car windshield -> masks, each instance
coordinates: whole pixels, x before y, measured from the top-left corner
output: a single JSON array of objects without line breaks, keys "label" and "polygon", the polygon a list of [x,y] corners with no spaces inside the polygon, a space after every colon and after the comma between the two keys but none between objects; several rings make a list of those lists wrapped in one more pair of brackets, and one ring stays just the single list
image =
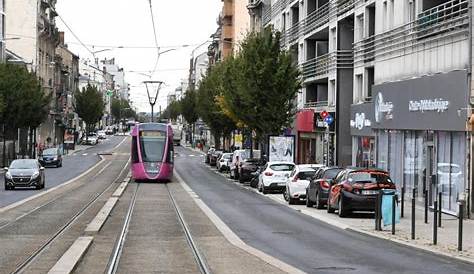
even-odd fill
[{"label": "car windshield", "polygon": [[16,160],[12,162],[10,166],[10,169],[35,169],[38,167],[36,161],[34,160]]},{"label": "car windshield", "polygon": [[57,149],[53,148],[51,149],[47,149],[43,151],[43,155],[50,156],[59,154],[57,153]]},{"label": "car windshield", "polygon": [[310,180],[314,175],[316,171],[303,171],[305,172],[301,172],[298,174],[298,178],[301,180]]},{"label": "car windshield", "polygon": [[162,134],[157,134],[155,135],[151,133],[147,133],[146,136],[140,136],[140,144],[142,156],[142,160],[145,162],[158,162],[162,161],[166,142],[166,137]]},{"label": "car windshield", "polygon": [[325,179],[335,179],[335,178],[339,173],[339,172],[343,170],[344,169],[335,168],[337,169],[329,169],[324,172],[323,177]]},{"label": "car windshield", "polygon": [[385,183],[387,182],[391,183],[392,181],[389,176],[385,173],[379,172],[370,172],[364,171],[362,172],[351,172],[348,177],[348,181],[355,183]]},{"label": "car windshield", "polygon": [[274,170],[275,171],[292,171],[294,167],[294,165],[288,164],[272,164],[274,165],[270,165],[270,169]]}]

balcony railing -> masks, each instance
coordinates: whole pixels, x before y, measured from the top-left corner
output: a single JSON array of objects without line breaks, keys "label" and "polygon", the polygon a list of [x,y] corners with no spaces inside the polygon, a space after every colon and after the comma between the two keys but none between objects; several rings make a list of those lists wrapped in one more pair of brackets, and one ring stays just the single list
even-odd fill
[{"label": "balcony railing", "polygon": [[337,15],[343,14],[345,12],[354,8],[354,0],[337,0],[336,4],[337,6]]},{"label": "balcony railing", "polygon": [[338,69],[349,69],[353,68],[354,64],[353,50],[339,50],[334,52],[333,52],[322,55],[307,61],[302,64],[302,74],[304,79],[313,78],[322,78],[326,77],[332,71]]},{"label": "balcony railing", "polygon": [[304,28],[304,21],[300,21],[302,22],[299,22],[294,25],[286,31],[287,40],[288,40],[287,42],[291,44],[297,41]]},{"label": "balcony railing", "polygon": [[324,5],[320,7],[308,15],[304,21],[305,21],[305,29],[304,33],[307,34],[328,22],[329,20],[329,12],[330,4],[329,2]]},{"label": "balcony railing", "polygon": [[324,107],[328,107],[329,105],[329,101],[310,101],[312,102],[307,102],[304,104],[304,108],[313,108]]},{"label": "balcony railing", "polygon": [[426,45],[426,43],[437,42],[439,47],[444,43],[452,43],[454,37],[458,37],[457,41],[468,39],[469,25],[468,0],[453,0],[418,14],[418,19],[385,32],[374,35],[354,43],[355,66],[357,66],[370,61],[387,59],[392,55],[401,51],[409,50],[413,51],[417,47]]}]

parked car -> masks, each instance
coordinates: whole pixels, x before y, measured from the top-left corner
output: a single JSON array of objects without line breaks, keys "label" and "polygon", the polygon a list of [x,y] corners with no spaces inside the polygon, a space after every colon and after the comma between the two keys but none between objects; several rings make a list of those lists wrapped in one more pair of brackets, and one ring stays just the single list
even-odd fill
[{"label": "parked car", "polygon": [[36,187],[36,189],[40,189],[45,187],[45,180],[44,169],[36,159],[17,159],[12,162],[9,167],[5,168],[4,180],[5,184],[5,190],[12,190],[18,187]]},{"label": "parked car", "polygon": [[283,193],[284,199],[290,203],[288,204],[295,204],[298,200],[302,199],[306,199],[306,189],[309,184],[310,180],[316,172],[316,170],[310,167],[298,165],[297,164],[289,176],[286,183],[286,187]]},{"label": "parked car", "polygon": [[316,208],[321,209],[327,204],[327,202],[330,185],[339,173],[345,169],[335,166],[331,167],[323,167],[319,169],[311,179],[309,184],[306,190],[306,206],[311,207],[316,206]]},{"label": "parked car", "polygon": [[238,178],[240,183],[244,183],[251,180],[253,177],[253,173],[257,171],[260,166],[264,166],[265,162],[261,159],[255,158],[249,158],[242,160],[239,167],[238,168],[238,172],[239,176]]},{"label": "parked car", "polygon": [[96,145],[98,143],[98,139],[96,134],[94,133],[90,133],[89,135],[88,133],[87,139],[84,135],[83,142],[86,145]]},{"label": "parked car", "polygon": [[113,127],[109,126],[110,127],[107,127],[105,131],[106,135],[112,135],[114,134],[114,130]]},{"label": "parked car", "polygon": [[396,186],[390,177],[388,172],[376,169],[352,168],[348,168],[339,173],[335,179],[330,185],[327,207],[328,213],[334,213],[337,208],[340,217],[345,217],[352,211],[374,211],[375,207],[376,197],[380,189],[396,189]]},{"label": "parked car", "polygon": [[209,161],[210,166],[216,166],[217,164],[218,158],[222,155],[223,151],[219,150],[215,150],[213,151],[215,152],[211,153]]},{"label": "parked car", "polygon": [[[246,149],[244,150],[236,150],[233,152],[232,159],[229,166],[230,174],[230,178],[233,179],[238,180],[239,178],[239,166],[244,161],[249,158],[250,158],[250,150]],[[251,158],[260,158],[260,150],[253,150],[253,157]]]},{"label": "parked car", "polygon": [[205,163],[208,164],[210,163],[210,158],[211,154],[215,151],[215,148],[211,148],[207,151],[205,159]]},{"label": "parked car", "polygon": [[40,164],[45,167],[49,166],[62,167],[62,156],[61,152],[59,148],[49,148],[44,150],[43,151],[41,155],[40,155],[38,161],[39,159]]},{"label": "parked car", "polygon": [[106,139],[106,132],[104,130],[100,130],[98,131],[97,132],[97,138],[100,139]]},{"label": "parked car", "polygon": [[301,168],[310,168],[316,171],[325,166],[322,164],[299,164],[301,165],[297,165]]},{"label": "parked car", "polygon": [[268,162],[264,167],[259,177],[258,190],[264,194],[266,194],[272,191],[276,191],[281,193],[285,190],[286,186],[286,182],[288,177],[295,167],[295,164],[290,162]]},{"label": "parked car", "polygon": [[229,169],[229,165],[232,158],[232,153],[223,153],[216,163],[216,166],[217,170],[221,172],[230,170]]}]

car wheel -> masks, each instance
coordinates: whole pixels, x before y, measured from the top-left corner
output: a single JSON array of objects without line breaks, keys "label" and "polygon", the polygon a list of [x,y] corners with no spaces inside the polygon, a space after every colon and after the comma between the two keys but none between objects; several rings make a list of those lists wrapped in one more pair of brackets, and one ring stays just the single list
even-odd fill
[{"label": "car wheel", "polygon": [[282,194],[285,201],[288,201],[287,190],[285,189]]},{"label": "car wheel", "polygon": [[43,188],[43,185],[37,185],[36,188],[38,190]]},{"label": "car wheel", "polygon": [[312,208],[314,205],[315,204],[311,201],[307,191],[306,192],[306,205],[307,207]]},{"label": "car wheel", "polygon": [[347,209],[345,209],[345,205],[344,200],[342,194],[343,193],[341,193],[338,203],[338,213],[339,217],[345,217],[349,214],[348,213]]},{"label": "car wheel", "polygon": [[264,185],[262,185],[262,193],[264,194],[268,194],[268,190],[266,189]]},{"label": "car wheel", "polygon": [[262,187],[259,183],[257,186],[258,191],[261,192],[262,192]]},{"label": "car wheel", "polygon": [[319,191],[318,191],[316,195],[316,202],[315,202],[317,210],[318,209],[323,209],[323,204],[322,204]]}]

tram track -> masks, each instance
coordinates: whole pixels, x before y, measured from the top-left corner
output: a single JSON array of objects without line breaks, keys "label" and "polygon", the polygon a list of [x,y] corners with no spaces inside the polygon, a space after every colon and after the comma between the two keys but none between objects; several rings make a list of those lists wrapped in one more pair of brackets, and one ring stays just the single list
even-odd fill
[{"label": "tram track", "polygon": [[[105,273],[110,274],[114,274],[120,272],[120,261],[125,249],[126,249],[125,244],[134,213],[135,205],[140,198],[138,192],[141,184],[136,182],[136,187],[133,192],[132,197],[129,203],[127,211],[119,234],[114,245]],[[187,244],[190,249],[199,273],[206,274],[212,273],[205,258],[200,251],[196,242],[193,238],[192,234],[181,210],[175,199],[171,190],[169,189],[168,184],[164,184],[169,198],[169,201],[176,216],[176,220],[182,229]]]},{"label": "tram track", "polygon": [[[17,265],[11,273],[13,274],[22,273],[46,250],[51,246],[51,244],[67,231],[88,209],[92,207],[92,205],[101,198],[103,194],[110,190],[114,185],[116,186],[118,181],[121,179],[128,166],[130,162],[130,158],[122,168],[119,173],[112,182],[106,185],[106,187],[97,193],[82,207],[70,218],[51,236],[40,246],[33,251],[27,258]],[[66,195],[62,195],[54,200],[44,204],[36,209],[29,212],[16,219],[7,225],[1,227],[4,228],[35,212],[39,209],[44,207],[57,201]]]}]

